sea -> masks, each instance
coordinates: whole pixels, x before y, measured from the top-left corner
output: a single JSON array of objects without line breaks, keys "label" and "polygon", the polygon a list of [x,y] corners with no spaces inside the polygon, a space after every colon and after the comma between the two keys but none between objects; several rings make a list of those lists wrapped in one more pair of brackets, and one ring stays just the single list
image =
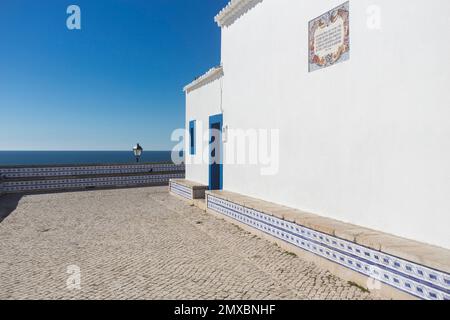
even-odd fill
[{"label": "sea", "polygon": [[[0,166],[27,165],[74,165],[97,164],[129,164],[136,163],[136,159],[132,151],[0,151]],[[140,158],[140,163],[172,162],[172,151],[144,151]]]}]

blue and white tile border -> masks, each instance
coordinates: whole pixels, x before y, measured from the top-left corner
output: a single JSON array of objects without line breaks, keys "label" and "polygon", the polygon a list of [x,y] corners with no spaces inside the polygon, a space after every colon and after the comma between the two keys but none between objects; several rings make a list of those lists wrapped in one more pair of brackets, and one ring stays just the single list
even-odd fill
[{"label": "blue and white tile border", "polygon": [[170,181],[170,185],[169,188],[170,192],[190,200],[193,200],[193,189],[183,185],[174,181]]},{"label": "blue and white tile border", "polygon": [[124,187],[169,184],[170,179],[180,179],[184,178],[184,172],[185,168],[183,164],[178,165],[170,163],[156,163],[152,164],[138,164],[94,165],[66,166],[0,167],[0,193],[31,192],[43,192],[43,191],[72,189]]},{"label": "blue and white tile border", "polygon": [[162,163],[156,163],[154,164],[142,164],[120,165],[69,166],[54,166],[32,167],[9,167],[0,168],[0,172],[4,177],[9,179],[16,178],[28,178],[68,176],[89,175],[98,175],[103,174],[107,175],[122,174],[132,174],[147,173],[151,172],[155,173],[184,171],[186,167],[182,164]]},{"label": "blue and white tile border", "polygon": [[170,179],[184,178],[184,173],[170,173],[168,174],[140,175],[130,176],[114,176],[100,177],[78,178],[33,180],[13,181],[3,181],[3,191],[7,193],[24,192],[32,192],[50,190],[79,189],[93,187],[100,187],[100,188],[132,186],[140,186],[156,184],[168,184]]},{"label": "blue and white tile border", "polygon": [[389,285],[407,293],[426,300],[450,300],[450,274],[440,271],[365,247],[297,224],[289,222],[256,210],[207,194],[207,208],[216,212],[222,214],[261,231],[340,265]]},{"label": "blue and white tile border", "polygon": [[0,196],[5,192],[4,189],[3,177],[0,173]]}]

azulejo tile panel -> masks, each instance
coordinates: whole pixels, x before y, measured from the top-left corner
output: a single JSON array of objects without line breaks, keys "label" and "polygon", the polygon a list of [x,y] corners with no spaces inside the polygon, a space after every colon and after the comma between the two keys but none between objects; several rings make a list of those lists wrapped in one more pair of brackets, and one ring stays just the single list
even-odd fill
[{"label": "azulejo tile panel", "polygon": [[207,208],[214,211],[227,216],[277,238],[357,272],[420,298],[430,300],[450,300],[450,274],[437,270],[368,248],[349,241],[325,234],[294,223],[289,222],[256,210],[207,194]]},{"label": "azulejo tile panel", "polygon": [[193,198],[193,196],[192,189],[180,184],[173,181],[171,181],[170,184],[170,191],[185,198],[192,200]]}]

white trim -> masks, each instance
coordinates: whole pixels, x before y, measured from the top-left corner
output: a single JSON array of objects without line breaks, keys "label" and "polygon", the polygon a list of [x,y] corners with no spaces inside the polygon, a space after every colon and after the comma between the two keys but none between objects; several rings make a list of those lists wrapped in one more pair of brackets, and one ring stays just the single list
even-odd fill
[{"label": "white trim", "polygon": [[231,0],[214,18],[215,22],[217,23],[219,27],[228,26],[232,24],[237,18],[250,9],[258,3],[264,0]]},{"label": "white trim", "polygon": [[196,89],[210,82],[223,76],[223,70],[222,66],[218,66],[220,67],[215,67],[211,69],[207,72],[193,81],[191,83],[184,87],[183,91],[187,93]]}]

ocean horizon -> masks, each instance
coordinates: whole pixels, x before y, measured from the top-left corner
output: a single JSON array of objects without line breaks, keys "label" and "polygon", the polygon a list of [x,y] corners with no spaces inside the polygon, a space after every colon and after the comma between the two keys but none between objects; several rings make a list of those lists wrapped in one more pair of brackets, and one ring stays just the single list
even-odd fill
[{"label": "ocean horizon", "polygon": [[[29,165],[79,165],[84,164],[88,165],[93,164],[135,164],[136,160],[132,151],[0,151],[0,166]],[[172,162],[172,151],[144,151],[140,158],[140,163]]]}]

